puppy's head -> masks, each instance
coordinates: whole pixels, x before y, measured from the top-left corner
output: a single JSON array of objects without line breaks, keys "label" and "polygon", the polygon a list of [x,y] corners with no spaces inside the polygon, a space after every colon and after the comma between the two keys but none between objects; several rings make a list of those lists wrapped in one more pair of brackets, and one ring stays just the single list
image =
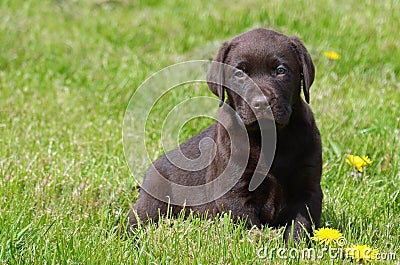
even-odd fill
[{"label": "puppy's head", "polygon": [[225,100],[225,90],[227,94],[227,102],[238,114],[247,127],[262,119],[272,119],[268,113],[272,112],[275,122],[281,127],[288,124],[294,106],[300,99],[300,92],[302,87],[306,102],[309,103],[309,90],[314,78],[315,71],[311,57],[298,37],[290,37],[271,30],[261,29],[256,29],[244,33],[223,44],[212,64],[207,77],[208,84],[211,91],[219,97],[222,104]]}]

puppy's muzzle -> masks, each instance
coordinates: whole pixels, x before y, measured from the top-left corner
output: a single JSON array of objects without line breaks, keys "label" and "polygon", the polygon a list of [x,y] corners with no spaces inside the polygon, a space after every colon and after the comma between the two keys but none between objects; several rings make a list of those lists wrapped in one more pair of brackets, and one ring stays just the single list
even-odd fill
[{"label": "puppy's muzzle", "polygon": [[249,100],[249,102],[250,106],[256,118],[256,120],[264,120],[262,119],[273,120],[274,118],[272,112],[271,107],[269,104],[268,99],[263,95],[258,95]]},{"label": "puppy's muzzle", "polygon": [[250,104],[252,108],[253,108],[255,112],[262,112],[267,110],[271,108],[270,107],[266,97],[264,96],[257,96],[251,100]]}]

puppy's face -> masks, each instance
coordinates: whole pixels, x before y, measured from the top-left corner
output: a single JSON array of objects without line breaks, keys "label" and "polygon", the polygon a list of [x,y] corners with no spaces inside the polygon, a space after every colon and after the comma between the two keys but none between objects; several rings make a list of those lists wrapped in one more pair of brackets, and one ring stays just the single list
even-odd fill
[{"label": "puppy's face", "polygon": [[[262,29],[256,29],[240,35],[223,45],[215,61],[219,61],[234,68],[223,68],[223,89],[217,89],[209,84],[212,91],[224,99],[221,93],[226,90],[228,98],[227,103],[234,108],[245,125],[249,126],[263,119],[274,119],[279,128],[289,123],[293,105],[300,99],[300,93],[302,82],[305,96],[308,102],[308,91],[314,77],[314,68],[310,57],[299,39],[268,30]],[[212,68],[208,76],[212,75]]]}]

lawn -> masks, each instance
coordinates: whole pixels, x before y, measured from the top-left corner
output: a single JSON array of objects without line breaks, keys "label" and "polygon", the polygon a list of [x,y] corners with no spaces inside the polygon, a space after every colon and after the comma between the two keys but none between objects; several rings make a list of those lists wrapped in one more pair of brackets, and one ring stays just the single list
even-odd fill
[{"label": "lawn", "polygon": [[[307,247],[304,242],[294,248],[282,249],[282,229],[247,230],[240,224],[232,223],[226,214],[211,221],[194,215],[187,219],[164,219],[158,226],[150,225],[138,231],[138,239],[120,239],[116,231],[137,198],[137,186],[125,161],[122,136],[124,113],[131,97],[139,85],[149,76],[167,66],[188,60],[213,58],[222,42],[246,30],[260,26],[301,37],[313,57],[316,68],[316,78],[311,90],[311,105],[322,135],[324,160],[322,182],[324,197],[321,227],[337,228],[346,239],[347,245],[368,245],[392,257],[375,263],[384,264],[400,264],[400,180],[399,163],[400,97],[399,2],[394,0],[376,1],[341,0],[267,1],[154,1],[1,0],[0,5],[0,264],[328,264],[353,264],[352,258],[329,256],[317,243],[312,244],[321,255],[314,260],[303,259],[299,253]],[[369,156],[372,161],[360,174],[344,161],[348,154]],[[154,133],[149,135],[149,152],[153,159],[162,152],[157,143],[160,136],[153,125]],[[187,125],[179,137],[187,139],[202,127],[194,122]],[[328,59],[323,52],[333,50],[341,55],[337,60]],[[177,102],[191,96],[188,90],[172,98]],[[196,94],[211,95],[204,86],[198,86]],[[155,115],[163,113],[161,108],[153,110]],[[138,170],[146,166],[138,163]]]}]

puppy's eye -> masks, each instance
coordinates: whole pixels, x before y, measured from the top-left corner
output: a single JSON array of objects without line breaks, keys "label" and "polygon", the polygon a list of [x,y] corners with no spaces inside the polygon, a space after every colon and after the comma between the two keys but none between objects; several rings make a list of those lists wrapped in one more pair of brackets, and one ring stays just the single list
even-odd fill
[{"label": "puppy's eye", "polygon": [[244,72],[241,70],[237,70],[234,74],[235,77],[238,78],[244,78],[245,76]]},{"label": "puppy's eye", "polygon": [[276,69],[276,74],[279,75],[283,75],[287,73],[287,69],[286,68],[282,66],[278,66]]}]

